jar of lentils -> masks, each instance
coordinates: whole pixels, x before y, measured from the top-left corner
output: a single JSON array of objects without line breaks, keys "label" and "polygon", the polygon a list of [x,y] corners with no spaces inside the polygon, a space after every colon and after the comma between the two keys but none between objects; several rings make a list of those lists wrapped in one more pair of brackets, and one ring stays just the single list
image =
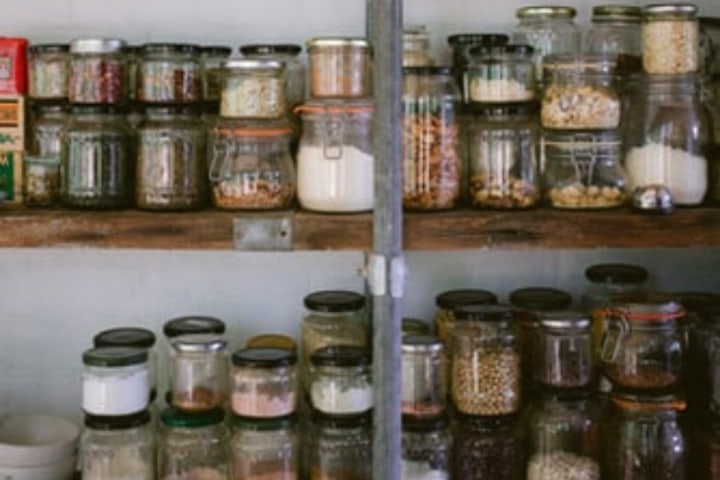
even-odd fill
[{"label": "jar of lentils", "polygon": [[233,417],[233,433],[231,443],[233,474],[232,478],[251,479],[262,479],[295,480],[299,478],[300,451],[293,417],[289,417],[274,419],[250,419],[239,417]]},{"label": "jar of lentils", "polygon": [[403,418],[402,425],[402,479],[409,479],[448,480],[450,476],[450,443],[447,432],[447,426],[445,418],[441,417],[429,421]]},{"label": "jar of lentils", "polygon": [[331,37],[324,37],[310,40],[307,45],[307,49],[309,57],[310,83],[310,96],[318,98],[364,98],[371,95],[371,50],[368,41],[363,38]]},{"label": "jar of lentils", "polygon": [[144,45],[140,51],[137,82],[137,100],[148,103],[183,104],[199,102],[202,97],[200,54],[199,47],[195,45],[181,44],[154,43]]},{"label": "jar of lentils", "polygon": [[242,59],[240,60],[228,60],[222,64],[223,72],[223,80],[221,92],[220,116],[224,118],[245,119],[277,119],[287,114],[287,105],[285,79],[285,67],[283,63],[275,60],[258,60]]},{"label": "jar of lentils", "polygon": [[119,39],[88,38],[73,40],[70,45],[71,61],[70,59],[69,102],[75,104],[114,105],[125,105],[127,98],[127,60],[125,56],[126,43]]},{"label": "jar of lentils", "polygon": [[232,392],[231,397],[233,413],[241,417],[265,419],[271,418],[284,417],[294,414],[297,406],[297,379],[296,366],[297,358],[295,354],[286,350],[277,348],[247,348],[235,352],[232,357],[233,368],[232,377]]},{"label": "jar of lentils", "polygon": [[402,414],[409,417],[421,418],[436,417],[445,413],[447,393],[445,355],[443,343],[436,337],[425,335],[411,335],[403,337],[402,345]]},{"label": "jar of lentils", "polygon": [[39,44],[30,46],[28,52],[29,72],[29,97],[35,101],[66,101],[68,97],[68,86],[70,65],[69,44]]},{"label": "jar of lentils", "polygon": [[699,70],[700,57],[699,52],[700,37],[699,32],[699,22],[697,18],[697,6],[687,3],[671,4],[648,5],[644,9],[644,20],[642,30],[643,66],[646,73],[651,74],[682,74],[693,73]]}]

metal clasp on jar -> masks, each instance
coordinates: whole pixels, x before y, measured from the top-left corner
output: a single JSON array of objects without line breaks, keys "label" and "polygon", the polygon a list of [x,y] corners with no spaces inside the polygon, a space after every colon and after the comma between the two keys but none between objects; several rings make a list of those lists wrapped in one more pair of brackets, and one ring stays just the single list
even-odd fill
[{"label": "metal clasp on jar", "polygon": [[323,150],[324,158],[330,160],[340,160],[343,156],[343,145],[345,125],[347,120],[346,114],[342,113],[343,114],[330,115],[325,119],[323,133]]},{"label": "metal clasp on jar", "polygon": [[617,358],[621,350],[624,340],[628,334],[630,327],[627,312],[620,309],[608,310],[606,309],[604,313],[605,317],[605,323],[607,327],[603,335],[601,351],[601,358],[602,362],[607,363],[614,362]]}]

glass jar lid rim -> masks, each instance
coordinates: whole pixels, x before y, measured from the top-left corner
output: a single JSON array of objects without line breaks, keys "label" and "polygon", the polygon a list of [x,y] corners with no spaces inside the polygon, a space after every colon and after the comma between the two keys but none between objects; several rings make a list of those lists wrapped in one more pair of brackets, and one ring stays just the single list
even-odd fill
[{"label": "glass jar lid rim", "polygon": [[689,15],[696,14],[698,9],[696,5],[689,3],[665,3],[661,4],[649,4],[644,7],[644,11],[645,15],[664,15],[666,14],[671,15],[680,13]]},{"label": "glass jar lid rim", "polygon": [[298,106],[294,110],[295,113],[304,113],[333,114],[344,113],[353,114],[372,113],[374,110],[374,104],[372,100],[351,100],[340,99],[336,100],[312,100]]},{"label": "glass jar lid rim", "polygon": [[402,351],[414,352],[418,351],[429,352],[438,352],[443,350],[444,346],[441,340],[437,336],[431,335],[405,335],[402,339]]},{"label": "glass jar lid rim", "polygon": [[575,8],[566,6],[528,6],[519,8],[516,12],[516,17],[521,19],[525,18],[542,17],[565,18],[573,18],[577,15],[577,11]]},{"label": "glass jar lid rim", "polygon": [[168,321],[164,324],[163,331],[166,337],[171,338],[191,334],[212,334],[221,335],[225,333],[226,329],[225,323],[221,320],[215,317],[199,315],[193,315],[174,318]]},{"label": "glass jar lid rim", "polygon": [[557,310],[555,311],[543,312],[539,318],[539,323],[542,327],[555,330],[576,329],[589,329],[591,325],[591,320],[587,314],[579,311],[563,310]]},{"label": "glass jar lid rim", "polygon": [[66,43],[45,43],[43,44],[33,44],[29,46],[29,51],[32,53],[67,53],[70,49],[70,45]]},{"label": "glass jar lid rim", "polygon": [[442,76],[449,76],[453,74],[453,69],[449,66],[404,66],[402,70],[403,75],[420,75],[431,76],[435,75]]},{"label": "glass jar lid rim", "polygon": [[369,49],[370,47],[369,41],[365,38],[359,37],[317,37],[309,40],[307,44],[308,51],[317,48],[350,47],[364,49]]},{"label": "glass jar lid rim", "polygon": [[298,56],[302,51],[302,46],[298,44],[282,43],[276,44],[247,44],[239,47],[239,52],[244,55],[273,55],[271,54]]},{"label": "glass jar lid rim", "polygon": [[172,428],[200,428],[220,424],[225,420],[225,411],[221,408],[217,408],[201,413],[190,413],[184,412],[174,407],[168,407],[162,412],[161,417],[163,425]]},{"label": "glass jar lid rim", "polygon": [[252,418],[232,415],[232,422],[233,426],[242,429],[254,431],[271,431],[286,430],[291,428],[296,424],[297,420],[294,415],[284,417],[272,418]]},{"label": "glass jar lid rim", "polygon": [[201,55],[212,56],[222,56],[226,57],[232,55],[232,47],[224,45],[202,45],[199,47]]},{"label": "glass jar lid rim", "polygon": [[527,44],[517,44],[495,45],[490,46],[481,44],[479,45],[473,45],[468,48],[467,55],[472,58],[475,57],[481,57],[500,58],[504,55],[523,55],[530,56],[534,54],[535,48]]},{"label": "glass jar lid rim", "polygon": [[533,311],[534,310],[544,311],[553,310],[564,310],[572,304],[572,297],[569,293],[557,288],[551,287],[524,287],[512,291],[509,296],[510,303],[514,306]]},{"label": "glass jar lid rim", "polygon": [[507,34],[499,33],[456,33],[447,37],[447,43],[452,46],[456,46],[472,44],[479,44],[489,46],[496,46],[508,44],[510,38]]},{"label": "glass jar lid rim", "polygon": [[118,430],[125,430],[140,427],[149,424],[151,420],[151,416],[148,410],[144,410],[139,412],[128,415],[112,416],[101,416],[85,414],[84,425],[88,428],[96,430],[103,430],[107,431]]},{"label": "glass jar lid rim", "polygon": [[165,53],[178,53],[195,54],[200,51],[200,47],[196,44],[174,43],[147,43],[140,46],[140,51],[142,54]]},{"label": "glass jar lid rim", "polygon": [[171,343],[174,349],[180,352],[215,352],[223,350],[227,347],[227,341],[212,334],[189,334],[174,338]]},{"label": "glass jar lid rim", "polygon": [[321,348],[313,352],[310,357],[311,363],[316,366],[346,367],[365,366],[370,365],[371,361],[370,353],[366,348],[353,345],[335,345]]},{"label": "glass jar lid rim", "polygon": [[71,41],[70,46],[70,52],[75,53],[84,54],[84,53],[91,54],[114,53],[121,52],[126,47],[126,43],[124,40],[117,38],[79,38]]},{"label": "glass jar lid rim", "polygon": [[472,304],[470,305],[460,305],[453,309],[453,314],[456,321],[467,322],[491,322],[508,323],[514,319],[514,313],[513,309],[506,305],[488,304]]},{"label": "glass jar lid rim", "polygon": [[629,5],[610,4],[608,5],[598,5],[592,8],[592,21],[599,20],[611,20],[640,21],[644,12],[641,7]]},{"label": "glass jar lid rim", "polygon": [[359,310],[365,307],[366,301],[365,296],[353,291],[341,290],[329,290],[325,291],[319,291],[311,293],[305,297],[303,301],[306,308],[310,310],[331,313],[337,313],[355,311]]},{"label": "glass jar lid rim", "polygon": [[257,59],[241,58],[239,59],[234,59],[223,61],[221,64],[221,68],[228,70],[259,70],[282,71],[285,69],[285,64],[280,61],[269,59]]},{"label": "glass jar lid rim", "polygon": [[592,282],[598,283],[602,282],[607,283],[636,284],[645,282],[649,276],[648,270],[643,267],[638,265],[618,263],[606,263],[602,264],[592,265],[585,270],[585,277]]},{"label": "glass jar lid rim", "polygon": [[278,348],[256,347],[250,347],[239,350],[232,355],[232,363],[236,366],[255,368],[267,368],[282,367],[294,365],[297,361],[297,357],[295,353],[286,349]]},{"label": "glass jar lid rim", "polygon": [[496,304],[498,299],[496,295],[490,291],[479,289],[458,289],[442,292],[436,296],[435,301],[437,307],[450,310],[463,305]]},{"label": "glass jar lid rim", "polygon": [[105,346],[101,347],[95,347],[85,351],[82,356],[83,364],[88,366],[103,367],[120,367],[136,365],[140,365],[148,361],[148,350],[141,348],[113,346]]},{"label": "glass jar lid rim", "polygon": [[93,339],[93,343],[95,347],[102,347],[117,346],[141,348],[152,348],[156,341],[155,333],[145,328],[135,327],[119,327],[102,331],[95,335]]}]

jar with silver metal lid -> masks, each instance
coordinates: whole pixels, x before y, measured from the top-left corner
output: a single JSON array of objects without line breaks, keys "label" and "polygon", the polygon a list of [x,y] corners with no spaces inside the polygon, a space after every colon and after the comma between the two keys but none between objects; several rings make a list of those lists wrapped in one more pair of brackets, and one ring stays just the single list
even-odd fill
[{"label": "jar with silver metal lid", "polygon": [[363,38],[335,37],[323,37],[310,40],[307,45],[309,60],[310,84],[310,96],[320,98],[363,98],[371,96],[371,49],[368,41]]},{"label": "jar with silver metal lid", "polygon": [[445,355],[443,343],[437,337],[426,335],[411,335],[403,337],[402,343],[401,371],[402,381],[402,415],[420,418],[436,417],[443,414],[446,409],[447,389]]},{"label": "jar with silver metal lid", "polygon": [[442,416],[433,420],[420,420],[403,417],[402,426],[402,480],[450,480],[450,442],[447,430],[447,423]]},{"label": "jar with silver metal lid", "polygon": [[601,5],[593,7],[591,25],[585,36],[584,48],[587,53],[606,55],[616,60],[616,70],[621,76],[642,71],[642,39],[641,24],[643,15],[642,8],[628,5]]},{"label": "jar with silver metal lid", "polygon": [[250,419],[239,417],[234,417],[232,422],[233,434],[231,442],[233,473],[233,479],[252,479],[295,480],[299,479],[300,447],[295,429],[295,419],[291,417],[275,419]]},{"label": "jar with silver metal lid", "polygon": [[140,50],[137,79],[137,93],[136,97],[139,101],[156,104],[186,104],[198,102],[202,99],[201,66],[198,45],[163,43],[152,43],[143,45]]},{"label": "jar with silver metal lid", "polygon": [[71,61],[70,59],[69,101],[74,104],[105,104],[122,105],[126,103],[127,97],[127,78],[126,74],[127,64],[124,52],[127,43],[120,39],[88,38],[73,40],[70,45]]},{"label": "jar with silver metal lid", "polygon": [[220,109],[220,116],[224,118],[245,119],[276,119],[288,114],[285,83],[285,68],[283,63],[275,60],[259,60],[241,59],[239,60],[229,60],[222,63],[222,83]]},{"label": "jar with silver metal lid", "polygon": [[200,47],[200,60],[202,76],[202,97],[205,102],[219,103],[220,99],[222,84],[222,63],[226,61],[232,54],[232,48],[228,46],[216,45],[206,45]]},{"label": "jar with silver metal lid", "polygon": [[172,405],[180,410],[190,412],[202,412],[223,406],[226,399],[228,376],[228,356],[226,350],[227,342],[212,335],[184,335],[172,340],[173,354],[171,360]]},{"label": "jar with silver metal lid", "polygon": [[29,87],[28,96],[35,101],[60,100],[67,100],[70,63],[69,44],[38,44],[29,46],[28,53],[28,67]]},{"label": "jar with silver metal lid", "polygon": [[371,357],[369,351],[362,347],[347,345],[338,345],[319,349],[312,353],[310,359],[311,363],[310,400],[313,409],[326,415],[336,416],[364,414],[373,408],[373,392],[371,380]]},{"label": "jar with silver metal lid", "polygon": [[82,396],[82,407],[84,412],[91,415],[104,416],[118,416],[135,414],[147,408],[150,396],[150,378],[148,362],[148,351],[140,348],[120,347],[100,347],[85,351],[82,357],[84,366]]},{"label": "jar with silver metal lid", "polygon": [[305,87],[306,70],[305,65],[301,57],[302,49],[301,45],[291,44],[250,44],[241,46],[239,50],[242,55],[248,59],[261,60],[269,60],[282,62],[285,67],[286,102],[290,110],[303,103],[305,96],[306,85]]},{"label": "jar with silver metal lid", "polygon": [[591,328],[591,322],[588,315],[580,312],[558,311],[545,313],[539,316],[539,327],[537,345],[537,360],[534,377],[542,386],[558,389],[582,389],[590,386],[593,379],[593,354]]},{"label": "jar with silver metal lid", "polygon": [[403,46],[403,67],[425,67],[432,66],[434,62],[429,52],[430,46],[430,35],[425,25],[413,25],[411,26],[405,26],[403,30],[402,42]]},{"label": "jar with silver metal lid", "polygon": [[698,72],[700,63],[699,52],[699,22],[697,18],[697,6],[688,3],[662,4],[647,5],[644,9],[644,20],[642,29],[643,61],[643,68],[647,74],[684,74]]}]

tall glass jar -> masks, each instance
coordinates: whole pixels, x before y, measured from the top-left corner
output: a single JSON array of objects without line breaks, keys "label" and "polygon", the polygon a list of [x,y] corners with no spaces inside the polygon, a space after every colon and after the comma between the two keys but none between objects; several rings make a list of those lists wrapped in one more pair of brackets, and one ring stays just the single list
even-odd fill
[{"label": "tall glass jar", "polygon": [[585,51],[591,54],[601,54],[616,58],[616,66],[618,74],[625,75],[642,71],[642,39],[641,24],[643,13],[640,7],[625,5],[599,5],[593,7],[591,25],[586,34],[584,42]]},{"label": "tall glass jar", "polygon": [[146,410],[150,396],[150,377],[148,361],[148,351],[140,348],[120,347],[101,347],[86,350],[82,356],[83,365],[82,400],[82,409],[86,414],[101,416],[122,416],[131,415]]},{"label": "tall glass jar", "polygon": [[586,314],[578,312],[561,311],[541,314],[537,351],[538,355],[534,378],[543,386],[558,389],[566,390],[587,388],[591,385],[593,378],[593,355],[590,318]]},{"label": "tall glass jar", "polygon": [[402,480],[450,480],[450,442],[448,437],[446,421],[442,417],[431,421],[425,420],[403,419],[402,426]]},{"label": "tall glass jar", "polygon": [[298,480],[299,476],[299,447],[297,435],[294,428],[294,419],[290,417],[267,420],[250,419],[235,417],[233,421],[233,434],[231,442],[233,479],[253,479]]},{"label": "tall glass jar", "polygon": [[456,290],[449,290],[436,295],[435,302],[437,308],[434,320],[436,331],[439,338],[447,348],[450,342],[450,333],[455,320],[453,311],[459,307],[475,305],[492,305],[498,303],[497,295],[487,290],[475,289],[460,289]]},{"label": "tall glass jar", "polygon": [[216,45],[208,45],[200,47],[200,61],[202,76],[202,98],[206,103],[210,102],[215,104],[219,104],[222,85],[222,63],[226,61],[232,54],[232,48],[228,46]]},{"label": "tall glass jar", "polygon": [[528,45],[510,45],[490,47],[480,45],[468,48],[469,66],[465,75],[463,88],[466,93],[467,101],[492,104],[503,103],[529,102],[535,99],[536,95],[535,76],[533,58],[534,48]]},{"label": "tall glass jar", "polygon": [[138,208],[150,210],[188,210],[201,208],[205,205],[207,192],[206,173],[206,134],[204,125],[194,113],[194,110],[186,107],[156,107],[146,109],[144,121],[140,124],[137,130],[138,145],[137,152],[136,204]]},{"label": "tall glass jar", "polygon": [[130,478],[134,480],[154,480],[156,472],[155,465],[155,438],[150,415],[146,410],[130,416],[97,416],[85,415],[85,430],[81,439],[79,468],[84,480],[124,480]]},{"label": "tall glass jar", "polygon": [[185,335],[172,340],[173,354],[171,362],[172,405],[180,410],[188,412],[205,412],[223,406],[225,402],[227,390],[228,370],[227,342],[212,335]]},{"label": "tall glass jar", "polygon": [[295,196],[295,169],[290,149],[292,133],[286,122],[261,123],[249,123],[245,121],[220,119],[210,127],[208,141],[209,178],[211,185],[214,205],[218,208],[232,210],[265,210],[289,208],[292,204]]},{"label": "tall glass jar", "polygon": [[[453,68],[455,72],[457,84],[462,87],[465,73],[470,62],[470,58],[468,54],[469,49],[476,46],[481,46],[485,48],[489,48],[506,45],[509,40],[509,36],[504,34],[496,33],[483,34],[477,33],[461,33],[451,35],[447,38],[447,42],[450,48]],[[463,90],[463,98],[467,103],[468,97],[468,92]]]},{"label": "tall glass jar", "polygon": [[368,41],[363,38],[331,37],[314,38],[308,42],[307,47],[309,58],[310,96],[317,98],[363,98],[371,96],[371,49]]},{"label": "tall glass jar", "polygon": [[412,26],[405,26],[403,30],[402,42],[403,46],[403,67],[427,67],[432,66],[434,62],[430,52],[430,34],[425,25],[416,25]]},{"label": "tall glass jar", "polygon": [[30,152],[37,155],[47,157],[56,157],[59,159],[61,153],[62,135],[67,123],[68,118],[67,111],[67,106],[63,104],[37,104],[34,109],[34,119],[31,125],[30,134]]},{"label": "tall glass jar", "polygon": [[62,185],[61,189],[62,201],[67,207],[108,209],[130,207],[133,198],[134,158],[132,145],[133,135],[122,114],[112,107],[98,107],[76,106],[72,108],[72,116],[63,134],[61,156]]},{"label": "tall glass jar", "polygon": [[437,337],[425,335],[411,335],[403,337],[401,362],[402,368],[402,414],[408,417],[421,418],[437,417],[446,411],[447,387],[445,354],[443,344]]},{"label": "tall glass jar", "polygon": [[362,347],[342,345],[320,348],[311,355],[310,401],[314,410],[326,415],[337,416],[365,414],[373,408],[373,392],[371,380],[371,358],[368,350]]},{"label": "tall glass jar", "polygon": [[68,96],[69,67],[70,63],[69,44],[39,44],[30,46],[28,50],[28,67],[29,87],[28,96],[35,101],[43,101],[47,100],[58,101],[66,101]]},{"label": "tall glass jar", "polygon": [[449,67],[404,67],[403,72],[403,142],[404,146],[403,175],[403,207],[412,210],[436,210],[453,208],[458,202],[460,195],[460,173],[461,167],[459,121],[456,114],[460,99],[460,95]]},{"label": "tall glass jar", "polygon": [[297,158],[298,180],[298,200],[303,208],[319,212],[336,213],[347,213],[369,211],[374,207],[374,163],[371,133],[373,110],[372,103],[364,100],[360,101],[338,100],[340,101],[314,101],[299,107],[303,126]]},{"label": "tall glass jar", "polygon": [[231,454],[229,444],[229,434],[225,425],[225,415],[223,409],[216,409],[200,414],[187,414],[173,408],[168,408],[162,412],[163,429],[160,438],[158,452],[158,477],[164,479],[189,479],[228,480],[231,474]]},{"label": "tall glass jar", "polygon": [[125,105],[127,98],[127,60],[124,54],[126,43],[120,39],[87,38],[73,40],[70,45],[70,52],[71,56],[70,65],[69,91],[68,95],[70,103],[75,104],[110,105]]},{"label": "tall glass jar", "polygon": [[697,17],[697,6],[686,3],[680,4],[661,4],[649,5],[644,8],[644,20],[642,30],[643,64],[644,70],[649,74],[665,74],[670,75],[692,73],[699,69],[699,23]]},{"label": "tall glass jar", "polygon": [[198,102],[202,99],[200,52],[198,45],[182,44],[153,43],[144,45],[141,49],[138,67],[137,86],[137,99],[142,102],[158,104],[186,104]]},{"label": "tall glass jar", "polygon": [[249,59],[281,61],[285,67],[285,76],[286,102],[291,110],[304,102],[306,86],[305,87],[306,69],[301,57],[302,49],[301,45],[291,44],[252,44],[241,46],[239,50],[244,57]]},{"label": "tall glass jar", "polygon": [[352,480],[372,480],[372,444],[371,415],[366,415],[339,417],[329,417],[316,414],[312,416],[311,432],[308,449],[309,480],[329,480],[333,479]]},{"label": "tall glass jar", "polygon": [[295,354],[286,350],[277,348],[247,348],[235,352],[232,357],[233,368],[232,375],[232,391],[231,396],[232,410],[234,414],[242,417],[264,419],[284,417],[294,414],[297,406],[297,377],[296,366],[297,358]]},{"label": "tall glass jar", "polygon": [[634,82],[624,134],[625,164],[630,183],[634,187],[642,187],[655,184],[665,185],[670,191],[675,205],[684,206],[700,205],[708,189],[708,163],[713,143],[712,123],[708,109],[702,103],[700,97],[700,82],[697,76],[692,75],[657,75],[647,76]]},{"label": "tall glass jar", "polygon": [[539,169],[539,129],[534,115],[535,109],[533,105],[516,105],[514,106],[492,106],[473,109],[473,113],[468,117],[467,134],[469,173],[469,192],[472,205],[479,208],[505,209],[524,209],[534,206],[540,200]]},{"label": "tall glass jar", "polygon": [[240,59],[223,62],[222,67],[223,78],[220,103],[220,116],[224,118],[266,120],[280,118],[287,114],[288,109],[286,96],[285,71],[285,64],[279,61],[271,60],[260,60]]}]

